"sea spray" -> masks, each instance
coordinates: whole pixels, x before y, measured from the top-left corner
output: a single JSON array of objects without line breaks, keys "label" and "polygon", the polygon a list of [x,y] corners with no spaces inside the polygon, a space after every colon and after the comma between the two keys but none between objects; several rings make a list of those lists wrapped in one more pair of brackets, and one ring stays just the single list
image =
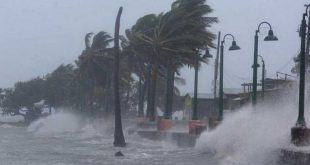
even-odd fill
[{"label": "sea spray", "polygon": [[15,128],[17,127],[9,124],[1,124],[0,127],[1,128],[12,129],[10,128]]},{"label": "sea spray", "polygon": [[79,134],[78,138],[81,139],[87,139],[100,137],[104,136],[104,134],[100,129],[96,128],[95,127],[93,124],[86,124],[86,125],[82,127],[79,133]]},{"label": "sea spray", "polygon": [[30,124],[27,130],[30,132],[34,132],[37,135],[54,135],[64,133],[76,132],[77,131],[81,128],[81,120],[75,115],[68,113],[64,113],[60,112],[62,113],[56,113],[49,116],[45,118],[41,118],[37,120]]},{"label": "sea spray", "polygon": [[245,164],[246,165],[273,165],[277,162],[280,149],[290,145],[290,129],[296,123],[298,109],[295,104],[283,103],[276,106],[272,105],[266,106],[258,106],[255,110],[250,106],[241,109],[230,116],[225,118],[224,120],[215,130],[203,133],[197,141],[196,148],[204,152],[214,153],[217,158],[221,160],[221,165],[232,165],[236,164],[241,165]]},{"label": "sea spray", "polygon": [[[21,116],[16,116],[4,115],[0,115],[0,122],[9,122],[7,123],[13,122],[11,123],[23,122],[24,120],[25,119]],[[0,111],[2,114],[3,112]]]},{"label": "sea spray", "polygon": [[111,126],[113,122],[107,119],[99,118],[94,118],[78,115],[72,113],[64,112],[59,112],[46,117],[45,118],[41,118],[35,121],[28,126],[27,131],[39,136],[60,136],[67,135],[75,133],[75,137],[79,139],[84,139],[99,138],[105,136],[110,137],[108,136],[113,136],[113,127]]}]

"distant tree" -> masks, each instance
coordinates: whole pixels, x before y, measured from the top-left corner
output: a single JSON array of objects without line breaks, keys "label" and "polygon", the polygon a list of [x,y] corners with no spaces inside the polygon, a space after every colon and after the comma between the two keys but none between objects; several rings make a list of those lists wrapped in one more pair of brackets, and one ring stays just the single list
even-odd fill
[{"label": "distant tree", "polygon": [[40,78],[35,78],[25,82],[18,82],[15,84],[13,89],[6,89],[5,92],[5,96],[2,103],[2,110],[4,114],[7,114],[13,116],[20,115],[18,116],[23,116],[26,122],[29,123],[39,117],[41,113],[42,112],[34,107],[34,103],[38,102],[42,100],[44,96],[44,80]]},{"label": "distant tree", "polygon": [[57,109],[59,107],[70,107],[76,104],[78,102],[74,101],[73,102],[74,97],[78,96],[78,95],[75,90],[76,90],[75,86],[73,86],[77,84],[74,84],[75,78],[76,75],[74,66],[71,64],[67,64],[69,65],[61,65],[50,74],[49,74],[44,78],[46,79],[44,91],[44,98],[49,106]]}]

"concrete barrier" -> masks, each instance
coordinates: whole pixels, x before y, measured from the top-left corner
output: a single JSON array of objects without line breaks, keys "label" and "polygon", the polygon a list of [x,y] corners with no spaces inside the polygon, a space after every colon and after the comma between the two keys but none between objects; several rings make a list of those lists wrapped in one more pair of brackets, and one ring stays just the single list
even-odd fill
[{"label": "concrete barrier", "polygon": [[138,135],[144,138],[156,141],[167,141],[178,146],[179,147],[194,147],[195,145],[196,139],[199,137],[196,135],[191,135],[187,133],[175,132],[165,132],[161,131],[145,130],[139,130],[137,131],[136,131]]},{"label": "concrete barrier", "polygon": [[278,163],[282,165],[310,165],[310,153],[302,151],[297,151],[289,149],[282,149],[280,154],[279,161]]},{"label": "concrete barrier", "polygon": [[173,125],[172,120],[168,119],[161,119],[158,121],[157,130],[162,131],[166,131],[172,128]]}]

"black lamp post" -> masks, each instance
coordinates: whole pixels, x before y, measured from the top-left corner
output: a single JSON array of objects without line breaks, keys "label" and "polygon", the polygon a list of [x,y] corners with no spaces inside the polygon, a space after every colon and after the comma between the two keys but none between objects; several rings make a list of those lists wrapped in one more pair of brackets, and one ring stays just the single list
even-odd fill
[{"label": "black lamp post", "polygon": [[[198,56],[197,54],[195,61],[195,67],[194,65],[195,71],[195,75],[194,90],[194,94],[193,107],[192,120],[198,120],[197,104],[198,82],[198,64],[200,55]],[[209,53],[209,49],[208,48],[205,50],[205,54],[202,57],[202,59],[212,58],[213,56]]]},{"label": "black lamp post", "polygon": [[269,30],[268,34],[265,38],[264,41],[277,41],[278,39],[274,34],[271,26],[270,23],[266,22],[261,22],[258,27],[258,28],[255,33],[254,48],[254,62],[252,68],[253,66],[253,88],[252,101],[252,105],[254,106],[256,105],[257,95],[257,71],[258,65],[257,61],[258,55],[258,34],[260,31],[260,29],[261,25],[266,24],[269,26]]},{"label": "black lamp post", "polygon": [[237,45],[233,35],[231,34],[226,34],[221,42],[220,53],[220,67],[219,90],[219,109],[218,120],[221,121],[223,120],[223,103],[224,105],[223,96],[224,95],[223,88],[223,74],[224,56],[224,46],[225,40],[227,36],[231,36],[233,40],[232,43],[231,47],[228,49],[231,51],[236,50],[240,50],[240,47],[238,46]]},{"label": "black lamp post", "polygon": [[303,15],[302,21],[300,29],[301,44],[300,53],[300,75],[299,94],[299,110],[298,117],[296,125],[298,127],[306,127],[306,123],[304,117],[304,101],[305,83],[305,72],[306,66],[305,62],[306,58],[305,50],[306,36],[307,25],[306,22],[307,10],[309,6],[307,6],[306,11]]},{"label": "black lamp post", "polygon": [[265,62],[262,56],[261,55],[257,55],[261,58],[262,64],[262,99],[264,100],[265,86]]},{"label": "black lamp post", "polygon": [[303,14],[302,21],[300,29],[301,45],[300,52],[300,72],[299,97],[299,105],[298,118],[295,126],[291,130],[292,142],[297,145],[310,145],[310,129],[307,128],[304,116],[304,107],[305,83],[306,57],[305,49],[306,47],[306,31],[307,29],[306,18],[309,5],[307,5],[306,12]]}]

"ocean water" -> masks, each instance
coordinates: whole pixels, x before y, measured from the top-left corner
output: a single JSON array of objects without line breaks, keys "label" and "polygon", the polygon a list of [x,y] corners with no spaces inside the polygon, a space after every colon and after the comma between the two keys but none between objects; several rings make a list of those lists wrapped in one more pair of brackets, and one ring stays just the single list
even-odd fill
[{"label": "ocean water", "polygon": [[[286,102],[282,102],[266,105],[262,104],[257,106],[255,109],[250,105],[239,110],[225,117],[224,121],[214,130],[204,132],[197,141],[195,149],[201,152],[209,153],[213,153],[213,158],[218,160],[218,165],[278,165],[281,152],[282,149],[297,150],[309,152],[310,151],[310,147],[296,147],[290,142],[291,138],[291,129],[296,123],[298,112],[298,107],[294,101],[288,101]],[[309,109],[305,108],[305,116],[307,123],[310,123],[310,118]]]},{"label": "ocean water", "polygon": [[[176,164],[187,165],[193,164],[197,165],[206,163],[206,161],[216,165],[216,161],[207,154],[201,152],[193,148],[179,148],[167,142],[156,142],[141,138],[135,134],[128,135],[126,129],[125,132],[127,147],[123,148],[117,148],[113,147],[113,127],[111,130],[110,122],[101,121],[99,122],[82,121],[79,117],[71,114],[59,113],[34,122],[28,127],[17,127],[4,124],[0,126],[0,164],[9,165],[88,165],[86,164],[95,165],[141,165],[149,164],[152,165],[172,165]],[[125,157],[114,157],[116,151],[122,151]]]},{"label": "ocean water", "polygon": [[[288,94],[287,101],[264,104],[259,104],[254,110],[252,106],[246,106],[228,115],[224,116],[224,120],[216,129],[203,132],[196,142],[196,146],[192,148],[180,148],[168,142],[144,139],[135,134],[127,134],[128,130],[134,128],[134,123],[126,122],[123,123],[124,130],[127,147],[123,148],[117,148],[113,147],[113,121],[104,119],[86,120],[76,115],[68,113],[56,113],[44,118],[37,120],[27,127],[17,127],[5,124],[0,125],[0,164],[9,165],[88,165],[146,165],[246,165],[278,165],[280,150],[284,148],[292,148],[290,141],[290,130],[294,125],[296,121],[298,108],[297,103],[297,94]],[[308,124],[310,122],[309,103],[306,102],[305,116]],[[121,150],[125,157],[115,157],[114,154]],[[310,151],[310,147],[294,148],[298,149]]]}]

